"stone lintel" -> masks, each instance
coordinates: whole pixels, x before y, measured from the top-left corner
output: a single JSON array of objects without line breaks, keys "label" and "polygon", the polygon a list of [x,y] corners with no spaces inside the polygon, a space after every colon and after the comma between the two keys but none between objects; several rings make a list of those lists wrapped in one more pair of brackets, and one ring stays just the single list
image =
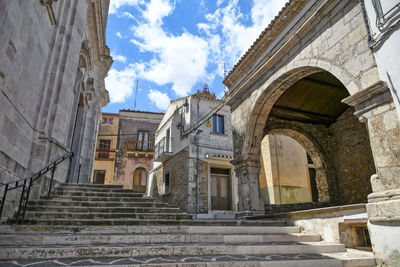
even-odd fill
[{"label": "stone lintel", "polygon": [[381,80],[373,85],[361,91],[342,100],[342,102],[351,106],[355,107],[356,112],[354,114],[359,117],[371,110],[372,110],[382,105],[393,101],[390,91],[386,83]]}]

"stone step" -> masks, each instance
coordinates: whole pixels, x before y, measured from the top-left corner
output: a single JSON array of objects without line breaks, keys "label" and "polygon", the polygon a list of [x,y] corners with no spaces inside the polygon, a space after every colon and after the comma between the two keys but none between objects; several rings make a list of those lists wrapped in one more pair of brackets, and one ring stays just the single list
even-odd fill
[{"label": "stone step", "polygon": [[[90,226],[100,226],[123,225],[176,225],[207,226],[232,226],[236,225],[273,226],[283,226],[286,222],[274,221],[217,221],[195,220],[173,220],[151,219],[69,219],[67,220],[63,219],[49,218],[45,219],[25,218],[24,224],[56,225],[82,226],[86,225]],[[10,219],[10,223],[14,223],[14,221]]]},{"label": "stone step", "polygon": [[116,220],[125,218],[130,219],[142,219],[147,220],[152,219],[175,220],[182,220],[184,219],[189,220],[193,218],[193,215],[185,214],[161,213],[127,213],[129,212],[118,213],[113,211],[109,212],[47,212],[27,211],[24,218],[33,220],[42,219],[90,219],[94,220],[105,219],[112,219]]},{"label": "stone step", "polygon": [[[155,200],[154,198],[142,197],[110,197],[82,196],[71,196],[57,195],[52,198],[52,200],[61,200],[66,201],[64,200],[73,201],[99,201],[103,202],[107,201],[116,202],[133,202],[137,201],[142,202],[154,202]],[[43,197],[42,200],[49,200],[45,197]]]},{"label": "stone step", "polygon": [[107,192],[126,193],[134,193],[142,196],[145,194],[143,193],[134,192],[132,189],[114,188],[106,188],[90,187],[70,186],[66,187],[62,186],[54,190],[53,192],[69,192],[73,191],[90,192]]},{"label": "stone step", "polygon": [[260,234],[299,234],[300,230],[299,227],[293,226],[264,226],[250,225],[240,226],[243,221],[237,221],[236,225],[214,226],[181,226],[161,225],[163,226],[149,225],[143,226],[139,225],[131,226],[127,225],[109,226],[81,226],[59,225],[46,225],[42,224],[32,225],[23,224],[13,225],[0,225],[0,234],[21,233],[66,233],[71,234],[75,233],[108,234],[170,234],[174,233],[185,234],[237,234],[242,235],[247,234],[251,235]]},{"label": "stone step", "polygon": [[246,243],[287,242],[316,242],[320,241],[320,235],[302,234],[214,234],[182,234],[178,233],[174,234],[130,234],[122,233],[106,234],[102,233],[84,234],[60,234],[38,233],[17,233],[11,234],[0,234],[1,245],[77,245],[125,244],[149,244],[172,243],[227,243],[231,244]]},{"label": "stone step", "polygon": [[243,243],[239,245],[233,244],[228,245],[224,243],[190,244],[164,244],[160,245],[154,244],[149,245],[145,244],[129,245],[124,244],[118,245],[108,245],[92,246],[88,245],[70,246],[60,246],[56,245],[46,246],[0,246],[0,259],[32,259],[39,258],[43,259],[50,258],[71,258],[94,257],[145,257],[154,256],[158,257],[167,256],[191,256],[228,254],[239,255],[286,254],[299,254],[326,253],[345,252],[344,244],[335,244],[319,242],[289,243],[280,243],[269,243],[249,244]]},{"label": "stone step", "polygon": [[123,188],[123,185],[105,184],[74,184],[64,183],[59,186],[61,187],[71,187],[88,188],[109,188],[114,189]]},{"label": "stone step", "polygon": [[79,212],[96,213],[100,212],[131,213],[169,213],[176,214],[180,212],[179,208],[165,207],[159,207],[161,208],[153,207],[136,207],[132,206],[126,207],[89,207],[91,208],[86,207],[66,206],[57,206],[29,205],[27,207],[27,211],[55,212],[64,212],[68,213],[75,212],[81,213]]},{"label": "stone step", "polygon": [[122,193],[114,192],[95,192],[87,191],[89,192],[81,191],[53,191],[51,195],[51,197],[64,196],[75,196],[96,197],[134,197],[136,198],[143,197],[143,194],[139,193],[129,192]]},{"label": "stone step", "polygon": [[246,266],[257,267],[308,267],[312,266],[337,267],[371,267],[376,265],[372,252],[349,250],[343,252],[324,254],[272,254],[250,255],[234,255],[230,254],[210,255],[183,256],[179,257],[175,256],[151,257],[118,257],[78,258],[69,258],[20,260],[22,259],[10,261],[5,260],[0,262],[0,266],[61,266],[128,266],[132,267],[147,266],[199,267],[242,267]]},{"label": "stone step", "polygon": [[28,206],[32,205],[35,206],[42,205],[59,206],[92,207],[133,207],[131,206],[138,207],[168,207],[168,203],[156,202],[134,202],[134,204],[131,202],[115,202],[109,201],[105,202],[99,201],[71,201],[63,200],[52,199],[48,200],[44,200],[30,201]]}]

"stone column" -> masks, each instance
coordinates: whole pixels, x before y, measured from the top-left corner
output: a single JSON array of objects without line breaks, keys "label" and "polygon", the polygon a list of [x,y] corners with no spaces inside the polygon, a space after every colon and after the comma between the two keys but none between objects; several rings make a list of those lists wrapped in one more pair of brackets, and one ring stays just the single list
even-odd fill
[{"label": "stone column", "polygon": [[235,171],[238,183],[238,209],[239,213],[245,216],[260,215],[264,215],[264,204],[260,197],[259,188],[259,176],[261,167],[260,163],[259,156],[243,156],[232,161],[235,167]]},{"label": "stone column", "polygon": [[372,192],[368,197],[367,211],[369,220],[368,225],[370,236],[378,266],[394,266],[400,262],[400,243],[398,239],[400,235],[400,124],[392,97],[387,85],[383,82],[380,82],[342,101],[355,107],[356,111],[355,113],[367,126],[377,174],[372,175],[371,180]]}]

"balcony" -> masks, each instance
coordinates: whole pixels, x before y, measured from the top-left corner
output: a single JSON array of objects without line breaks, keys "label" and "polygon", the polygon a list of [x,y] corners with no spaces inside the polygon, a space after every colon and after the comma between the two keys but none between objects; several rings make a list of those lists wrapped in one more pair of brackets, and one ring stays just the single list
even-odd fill
[{"label": "balcony", "polygon": [[172,155],[172,138],[163,137],[157,144],[156,144],[154,152],[154,160],[158,162],[163,162],[170,158]]},{"label": "balcony", "polygon": [[142,152],[149,152],[154,153],[154,141],[143,141],[131,140],[127,140],[126,145],[126,150],[128,153],[131,152],[135,153]]},{"label": "balcony", "polygon": [[115,149],[100,149],[99,147],[96,151],[95,160],[103,160],[105,161],[110,160],[114,160],[115,158]]}]

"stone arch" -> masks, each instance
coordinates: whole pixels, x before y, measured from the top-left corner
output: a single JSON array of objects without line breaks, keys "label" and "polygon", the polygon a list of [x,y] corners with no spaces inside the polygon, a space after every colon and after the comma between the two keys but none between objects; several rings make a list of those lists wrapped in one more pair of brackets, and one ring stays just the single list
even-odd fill
[{"label": "stone arch", "polygon": [[292,138],[302,145],[307,152],[310,156],[313,162],[316,172],[316,176],[315,178],[317,186],[318,194],[318,202],[328,202],[336,197],[333,195],[336,191],[335,187],[333,191],[330,187],[332,187],[330,180],[334,179],[334,177],[331,177],[330,169],[330,165],[327,154],[317,140],[316,140],[308,133],[299,127],[286,125],[287,124],[272,123],[267,126],[264,131],[264,136],[272,134],[276,134],[288,136]]},{"label": "stone arch", "polygon": [[91,59],[91,55],[89,46],[87,41],[83,41],[85,42],[82,42],[80,54],[79,59],[79,65],[78,65],[80,68],[91,69],[92,64]]},{"label": "stone arch", "polygon": [[263,84],[256,92],[255,102],[252,108],[249,120],[246,127],[246,133],[240,155],[259,155],[260,151],[260,147],[259,145],[262,139],[264,127],[267,121],[269,112],[274,104],[285,91],[302,78],[315,73],[326,71],[330,73],[340,81],[346,88],[351,96],[361,90],[361,86],[355,77],[351,75],[345,70],[327,61],[319,60],[302,59],[292,62],[280,69],[272,76],[267,80]]},{"label": "stone arch", "polygon": [[149,174],[150,170],[144,163],[139,163],[135,165],[131,172],[131,176],[133,175],[135,170],[139,168],[144,168]]}]

